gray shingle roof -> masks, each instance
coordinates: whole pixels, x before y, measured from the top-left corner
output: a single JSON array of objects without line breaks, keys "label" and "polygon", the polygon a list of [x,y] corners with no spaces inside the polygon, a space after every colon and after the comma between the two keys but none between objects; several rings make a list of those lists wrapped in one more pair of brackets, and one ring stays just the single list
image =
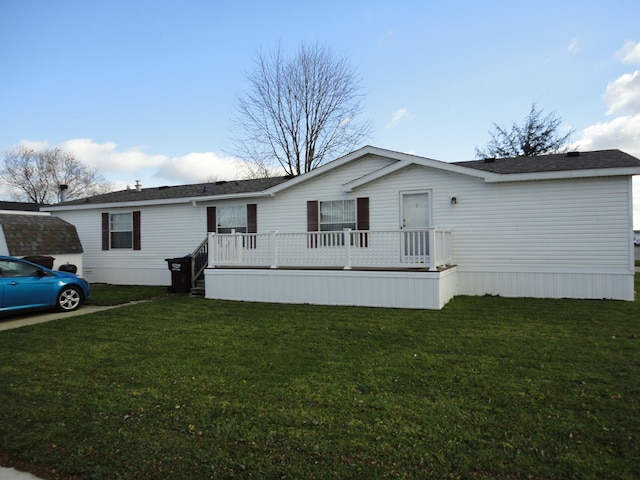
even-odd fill
[{"label": "gray shingle roof", "polygon": [[135,202],[170,199],[191,198],[249,193],[257,193],[284,182],[291,177],[273,177],[259,179],[224,181],[186,185],[166,186],[147,188],[142,188],[140,192],[134,188],[61,203],[54,206],[79,205],[113,203]]},{"label": "gray shingle roof", "polygon": [[0,221],[10,256],[22,256],[52,254],[73,254],[84,252],[78,235],[75,226],[57,217],[41,215],[0,214]]},{"label": "gray shingle roof", "polygon": [[18,202],[8,201],[0,201],[0,210],[21,211],[39,211],[40,205],[33,203]]},{"label": "gray shingle roof", "polygon": [[640,160],[619,150],[601,150],[599,151],[577,152],[566,154],[554,154],[531,157],[500,158],[494,159],[454,162],[457,165],[500,174],[536,173],[540,172],[590,169],[615,168],[640,167]]}]

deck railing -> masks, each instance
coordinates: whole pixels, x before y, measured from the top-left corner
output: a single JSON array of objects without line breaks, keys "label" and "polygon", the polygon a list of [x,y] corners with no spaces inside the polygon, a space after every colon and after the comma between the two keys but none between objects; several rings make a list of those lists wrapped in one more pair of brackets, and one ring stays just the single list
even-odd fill
[{"label": "deck railing", "polygon": [[282,267],[335,268],[416,268],[421,267],[436,270],[440,267],[452,264],[452,231],[448,229],[436,228],[408,229],[384,231],[361,231],[349,230],[330,232],[307,232],[301,233],[275,232],[260,234],[251,233],[209,234],[209,266],[264,267],[278,268]]},{"label": "deck railing", "polygon": [[192,288],[196,286],[197,281],[202,274],[204,270],[207,266],[209,261],[209,246],[210,242],[208,238],[205,239],[194,251],[191,255],[191,286]]}]

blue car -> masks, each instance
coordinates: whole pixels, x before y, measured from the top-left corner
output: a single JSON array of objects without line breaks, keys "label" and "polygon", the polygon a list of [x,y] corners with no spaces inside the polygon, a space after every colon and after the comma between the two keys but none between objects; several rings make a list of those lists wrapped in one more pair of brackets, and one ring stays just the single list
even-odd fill
[{"label": "blue car", "polygon": [[75,310],[89,297],[90,289],[89,283],[84,279],[72,273],[51,270],[42,266],[25,260],[7,256],[0,256],[0,313],[11,312],[18,312],[25,309],[48,308],[55,308],[60,311],[69,312]]}]

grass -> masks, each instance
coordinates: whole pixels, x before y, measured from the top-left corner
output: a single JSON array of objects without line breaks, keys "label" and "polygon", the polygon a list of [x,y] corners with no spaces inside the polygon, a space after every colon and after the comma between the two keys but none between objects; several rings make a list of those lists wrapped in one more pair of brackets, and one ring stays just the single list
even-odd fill
[{"label": "grass", "polygon": [[86,303],[88,305],[108,306],[115,305],[119,305],[131,302],[159,298],[168,295],[168,288],[161,286],[131,286],[104,284],[92,284],[89,298]]},{"label": "grass", "polygon": [[0,333],[0,449],[4,463],[27,467],[51,478],[113,479],[298,478],[337,479],[347,478],[532,479],[560,478],[637,479],[640,462],[640,302],[525,299],[490,297],[457,297],[440,312],[380,309],[256,304],[166,296],[155,301]]}]

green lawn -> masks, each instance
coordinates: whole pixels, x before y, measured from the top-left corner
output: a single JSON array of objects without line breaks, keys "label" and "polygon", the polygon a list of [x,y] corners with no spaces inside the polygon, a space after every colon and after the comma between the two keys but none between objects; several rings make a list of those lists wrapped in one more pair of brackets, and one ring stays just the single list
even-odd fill
[{"label": "green lawn", "polygon": [[28,467],[49,478],[126,479],[288,478],[293,479],[396,478],[473,479],[636,479],[640,471],[640,302],[457,297],[439,312],[382,309],[281,305],[215,301],[171,295],[149,302],[0,333],[0,464]]},{"label": "green lawn", "polygon": [[137,286],[102,284],[93,284],[91,287],[90,295],[86,303],[89,305],[107,306],[124,304],[130,302],[159,298],[167,295],[169,291],[168,287],[158,286]]}]

